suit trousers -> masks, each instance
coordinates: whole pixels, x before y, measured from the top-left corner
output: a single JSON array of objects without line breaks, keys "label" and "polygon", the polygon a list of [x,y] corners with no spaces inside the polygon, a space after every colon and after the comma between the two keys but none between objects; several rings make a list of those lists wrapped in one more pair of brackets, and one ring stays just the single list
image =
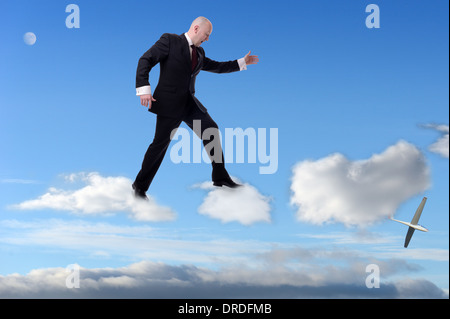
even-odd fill
[{"label": "suit trousers", "polygon": [[[181,123],[184,122],[202,139],[204,131],[211,128],[218,129],[217,125],[207,112],[202,112],[190,97],[183,113],[179,118],[175,118],[157,115],[155,134],[153,141],[148,148],[143,160],[141,169],[136,177],[134,184],[140,189],[146,192],[150,186],[156,173],[160,166],[171,141],[171,133],[180,126]],[[209,143],[214,142],[214,147],[209,147],[212,152],[207,152],[211,160],[212,166],[212,180],[215,181],[230,178],[225,168],[223,154],[220,141],[214,141],[214,138],[209,139],[203,139],[203,144],[205,148]],[[201,132],[196,132],[193,126],[194,120],[200,120],[201,126]],[[221,157],[221,162],[213,160]],[[216,158],[214,152],[220,152]]]}]

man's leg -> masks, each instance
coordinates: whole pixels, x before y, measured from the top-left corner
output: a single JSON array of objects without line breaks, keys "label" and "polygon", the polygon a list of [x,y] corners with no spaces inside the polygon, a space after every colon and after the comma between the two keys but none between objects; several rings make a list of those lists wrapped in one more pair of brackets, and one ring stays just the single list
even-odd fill
[{"label": "man's leg", "polygon": [[179,127],[181,123],[181,119],[159,116],[158,114],[156,122],[155,135],[153,141],[150,145],[145,155],[140,172],[139,172],[133,185],[143,192],[147,191],[157,171],[160,166],[171,140],[170,141],[170,136],[173,130]]},{"label": "man's leg", "polygon": [[[207,112],[205,113],[199,110],[197,106],[192,106],[191,111],[182,119],[195,133],[203,142],[205,148],[212,163],[212,180],[217,181],[231,179],[225,168],[223,152],[222,149],[220,139],[218,132],[218,126],[214,120],[210,116]],[[210,133],[216,131],[214,137],[209,134],[203,135],[207,129]],[[197,124],[201,124],[199,128]],[[211,146],[210,143],[214,143]],[[194,121],[199,121],[195,123]]]}]

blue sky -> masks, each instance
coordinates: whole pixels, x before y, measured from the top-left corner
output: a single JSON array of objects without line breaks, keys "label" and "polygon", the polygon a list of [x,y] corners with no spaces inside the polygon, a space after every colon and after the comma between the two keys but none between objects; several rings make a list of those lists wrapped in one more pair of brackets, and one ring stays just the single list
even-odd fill
[{"label": "blue sky", "polygon": [[[449,189],[448,139],[449,95],[448,1],[349,1],[313,0],[271,2],[229,1],[225,4],[201,0],[192,8],[187,1],[73,1],[7,1],[0,3],[0,149],[0,297],[34,296],[101,297],[123,296],[146,297],[262,297],[348,297],[448,297]],[[138,58],[164,33],[185,33],[194,17],[207,16],[213,22],[213,34],[203,46],[208,57],[222,62],[243,57],[249,50],[260,58],[259,64],[249,66],[247,71],[221,75],[202,72],[197,79],[197,94],[224,134],[226,128],[278,128],[278,171],[274,174],[259,174],[260,163],[227,163],[228,172],[246,185],[240,193],[210,188],[210,165],[203,163],[173,164],[168,153],[148,193],[152,200],[148,207],[142,207],[131,199],[131,183],[139,169],[144,154],[153,137],[155,117],[144,109],[135,95],[135,74]],[[407,250],[402,247],[407,227],[387,220],[388,214],[409,222],[424,195],[429,198],[420,222],[430,230],[427,234],[416,232]],[[69,290],[65,285],[66,267],[71,264],[81,265],[81,288]],[[67,29],[65,7],[72,2],[80,7],[80,29]],[[380,7],[380,29],[367,29],[365,7],[372,2]],[[368,264],[379,265],[381,285],[379,289],[368,289],[365,284]],[[158,66],[149,74],[152,88],[156,87],[159,71]],[[34,45],[25,44],[24,33],[33,32],[37,39]],[[21,290],[25,281],[34,289]],[[44,280],[48,283],[45,289],[38,284]]]}]

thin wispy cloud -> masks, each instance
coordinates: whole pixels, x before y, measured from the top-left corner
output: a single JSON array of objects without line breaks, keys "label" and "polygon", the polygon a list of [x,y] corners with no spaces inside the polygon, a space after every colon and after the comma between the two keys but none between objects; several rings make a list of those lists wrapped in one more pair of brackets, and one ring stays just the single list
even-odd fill
[{"label": "thin wispy cloud", "polygon": [[368,226],[394,214],[401,203],[425,191],[430,185],[430,172],[423,154],[414,146],[402,140],[396,144],[387,148],[383,153],[374,155],[367,160],[351,161],[341,154],[334,154],[316,161],[308,160],[297,163],[293,169],[291,188],[291,202],[297,209],[297,220],[317,224],[338,222],[350,226]]},{"label": "thin wispy cloud", "polygon": [[376,256],[380,258],[392,258],[412,260],[448,261],[448,250],[431,248],[427,249],[413,248],[406,250],[399,245],[403,240],[403,236],[395,236],[379,233],[370,235],[351,232],[336,232],[324,234],[311,234],[305,233],[294,236],[300,239],[290,243],[277,243],[258,240],[250,240],[226,239],[219,235],[213,233],[205,235],[205,230],[191,229],[171,231],[145,225],[136,225],[132,226],[118,225],[102,222],[91,222],[80,220],[45,219],[29,221],[9,220],[0,220],[0,243],[7,245],[52,249],[54,251],[72,251],[73,259],[80,254],[108,258],[119,258],[123,260],[133,260],[148,259],[174,263],[195,263],[199,265],[217,265],[241,263],[248,265],[253,265],[259,261],[252,256],[256,255],[263,256],[268,251],[286,251],[295,252],[300,257],[300,250],[292,247],[298,247],[299,243],[314,242],[315,248],[311,249],[306,247],[302,258],[305,259],[313,250],[325,251],[323,247],[340,247],[350,245],[357,247],[353,250],[360,256]]},{"label": "thin wispy cloud", "polygon": [[25,179],[14,178],[11,178],[7,179],[2,179],[1,178],[0,183],[11,184],[39,184],[40,182],[35,180]]},{"label": "thin wispy cloud", "polygon": [[449,127],[448,125],[426,124],[428,125],[423,125],[423,127],[428,128],[430,128],[438,131],[442,133],[441,137],[435,142],[429,146],[429,150],[434,153],[438,154],[443,157],[448,159],[449,157]]},{"label": "thin wispy cloud", "polygon": [[121,212],[126,213],[130,218],[140,221],[166,221],[175,219],[176,213],[170,208],[157,204],[154,198],[149,197],[149,201],[137,200],[133,195],[131,187],[132,181],[125,177],[120,176],[116,177],[105,177],[95,172],[90,173],[81,173],[65,175],[64,177],[69,187],[71,183],[80,182],[82,187],[74,190],[51,187],[46,193],[35,199],[28,200],[21,203],[9,206],[13,209],[24,210],[40,210],[47,209],[59,211],[66,211],[81,215],[104,215],[113,214]]},{"label": "thin wispy cloud", "polygon": [[74,220],[51,219],[47,220],[19,221],[15,220],[0,220],[0,244],[31,247],[49,247],[56,251],[72,251],[74,258],[79,254],[109,258],[119,258],[125,260],[132,260],[149,259],[168,262],[206,264],[214,262],[237,262],[241,260],[250,252],[258,252],[266,249],[271,245],[263,242],[225,239],[198,229],[174,230],[167,231],[146,225],[136,225],[132,226],[116,225],[104,222],[96,223],[78,219]]}]

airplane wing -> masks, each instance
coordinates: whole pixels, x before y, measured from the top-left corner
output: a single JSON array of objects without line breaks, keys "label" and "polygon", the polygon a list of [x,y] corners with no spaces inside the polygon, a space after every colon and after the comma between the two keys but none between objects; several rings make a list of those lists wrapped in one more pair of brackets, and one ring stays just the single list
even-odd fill
[{"label": "airplane wing", "polygon": [[416,230],[412,227],[409,227],[408,230],[405,240],[404,247],[407,248],[414,232]]},{"label": "airplane wing", "polygon": [[422,212],[424,207],[427,200],[427,197],[424,197],[422,201],[417,209],[413,218],[411,221],[412,226],[413,225],[417,225]]},{"label": "airplane wing", "polygon": [[392,220],[398,222],[411,227],[413,225],[410,223],[399,220],[395,219],[392,217],[389,218]]}]

